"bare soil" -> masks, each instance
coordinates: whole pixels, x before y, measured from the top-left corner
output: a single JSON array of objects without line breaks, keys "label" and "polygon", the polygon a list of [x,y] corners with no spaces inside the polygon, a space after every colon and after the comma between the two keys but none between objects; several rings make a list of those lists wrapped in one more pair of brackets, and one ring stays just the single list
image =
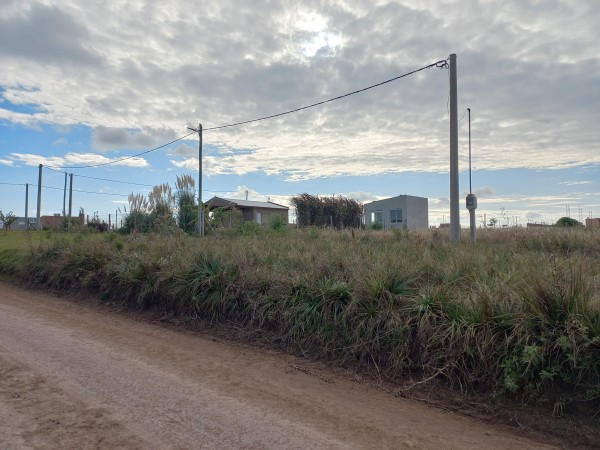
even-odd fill
[{"label": "bare soil", "polygon": [[61,299],[45,293],[26,290],[0,280],[0,447],[4,449],[41,448],[161,448],[299,448],[336,448],[527,449],[558,448],[558,442],[527,437],[504,425],[494,425],[393,395],[342,376],[322,365],[272,351],[231,343],[215,337],[156,325],[102,308]]}]

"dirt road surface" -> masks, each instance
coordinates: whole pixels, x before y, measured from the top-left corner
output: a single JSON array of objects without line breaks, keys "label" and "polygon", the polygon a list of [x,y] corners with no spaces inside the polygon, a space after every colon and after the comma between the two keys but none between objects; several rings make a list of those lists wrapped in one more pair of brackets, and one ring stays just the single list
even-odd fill
[{"label": "dirt road surface", "polygon": [[497,427],[394,396],[323,370],[313,369],[309,362],[285,355],[221,341],[209,336],[171,329],[133,319],[129,316],[31,291],[0,282],[0,449],[44,448],[108,448],[155,449],[204,448],[211,449],[262,448],[285,449],[337,448],[528,449],[553,447],[513,434],[510,429]]}]

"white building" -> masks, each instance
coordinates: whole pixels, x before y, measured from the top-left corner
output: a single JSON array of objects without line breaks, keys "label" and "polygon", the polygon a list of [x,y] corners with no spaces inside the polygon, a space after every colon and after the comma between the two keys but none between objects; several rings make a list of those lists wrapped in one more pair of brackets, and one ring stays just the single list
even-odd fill
[{"label": "white building", "polygon": [[407,195],[399,195],[399,196],[372,202],[364,205],[364,218],[365,226],[368,227],[375,223],[379,223],[385,229],[406,227],[410,230],[425,229],[429,227],[428,218],[428,199],[426,198]]}]

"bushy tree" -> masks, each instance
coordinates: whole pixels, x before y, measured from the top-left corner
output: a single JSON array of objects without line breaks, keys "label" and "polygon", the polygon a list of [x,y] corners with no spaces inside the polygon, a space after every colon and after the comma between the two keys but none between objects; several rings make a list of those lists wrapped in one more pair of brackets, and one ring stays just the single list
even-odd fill
[{"label": "bushy tree", "polygon": [[363,205],[355,200],[346,198],[341,196],[337,197],[320,197],[304,193],[292,198],[291,203],[296,209],[297,222],[299,226],[332,226],[336,228],[361,227]]},{"label": "bushy tree", "polygon": [[575,219],[568,217],[562,217],[556,222],[555,226],[560,227],[570,227],[583,226],[583,224]]},{"label": "bushy tree", "polygon": [[195,180],[189,175],[184,175],[180,177],[177,175],[176,186],[176,190],[175,199],[177,211],[177,223],[180,228],[186,232],[192,234],[197,230],[198,207],[196,203]]},{"label": "bushy tree", "polygon": [[10,230],[10,228],[12,224],[16,219],[16,217],[11,210],[9,212],[5,214],[0,210],[0,223],[1,221],[5,230]]}]

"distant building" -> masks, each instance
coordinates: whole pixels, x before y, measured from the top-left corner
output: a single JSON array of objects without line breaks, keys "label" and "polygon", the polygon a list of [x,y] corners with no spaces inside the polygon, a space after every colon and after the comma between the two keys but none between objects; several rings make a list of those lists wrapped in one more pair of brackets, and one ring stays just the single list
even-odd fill
[{"label": "distant building", "polygon": [[527,223],[526,227],[529,228],[543,228],[552,227],[554,226],[549,224],[543,223]]},{"label": "distant building", "polygon": [[[10,229],[14,231],[23,231],[27,229],[26,222],[26,218],[24,217],[16,217],[16,219],[11,225]],[[29,229],[36,229],[37,227],[37,218],[35,217],[30,217],[28,218],[29,224]]]},{"label": "distant building", "polygon": [[[58,230],[63,230],[68,218],[67,217],[57,213],[51,216],[47,215],[40,217],[41,224],[43,229]],[[83,213],[78,216],[71,216],[72,226],[81,226],[85,224],[85,217]]]},{"label": "distant building", "polygon": [[209,210],[213,210],[217,208],[234,209],[240,210],[244,221],[254,221],[261,225],[268,226],[275,215],[280,216],[286,224],[289,222],[289,208],[269,201],[265,202],[254,201],[222,198],[215,196],[207,202]]},{"label": "distant building", "polygon": [[426,198],[407,195],[399,195],[399,196],[372,202],[364,205],[364,223],[368,227],[375,223],[379,223],[385,229],[406,227],[410,230],[425,229],[429,227],[428,218],[428,199]]},{"label": "distant building", "polygon": [[586,218],[585,221],[585,226],[588,227],[600,227],[600,218]]}]

